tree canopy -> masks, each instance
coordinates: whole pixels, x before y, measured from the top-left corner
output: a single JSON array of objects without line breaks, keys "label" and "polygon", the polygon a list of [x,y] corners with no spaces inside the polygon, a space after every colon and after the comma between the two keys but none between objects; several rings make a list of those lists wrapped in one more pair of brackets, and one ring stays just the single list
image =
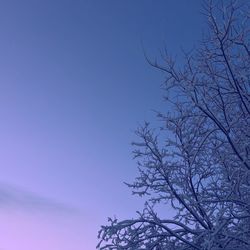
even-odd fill
[{"label": "tree canopy", "polygon": [[[235,249],[250,250],[250,95],[250,32],[249,25],[250,13],[247,1],[243,4],[233,1],[207,1],[204,5],[204,14],[207,18],[208,24],[208,31],[198,48],[189,53],[184,53],[185,62],[180,70],[176,65],[176,61],[165,51],[161,63],[149,61],[152,66],[164,72],[165,76],[164,86],[166,95],[165,99],[171,112],[157,114],[162,122],[162,126],[158,130],[150,127],[150,123],[146,123],[136,131],[139,141],[132,144],[135,146],[134,155],[138,162],[139,175],[132,184],[126,184],[132,189],[133,193],[148,198],[144,210],[138,213],[138,218],[125,220],[109,219],[109,224],[100,228],[99,235],[100,241],[97,248],[102,250],[107,249],[167,249],[171,250],[182,249],[212,250],[223,249],[231,250]],[[163,218],[157,212],[155,207],[158,203],[171,207],[175,215],[171,218]]]}]

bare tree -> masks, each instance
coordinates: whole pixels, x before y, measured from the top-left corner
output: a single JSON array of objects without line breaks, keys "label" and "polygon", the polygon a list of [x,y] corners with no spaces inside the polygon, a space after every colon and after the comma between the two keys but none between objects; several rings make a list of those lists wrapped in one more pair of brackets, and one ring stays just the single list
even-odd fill
[{"label": "bare tree", "polygon": [[[148,123],[136,131],[140,141],[134,144],[135,148],[134,154],[138,161],[139,175],[132,184],[128,184],[135,194],[147,196],[148,200],[143,211],[138,213],[138,218],[119,221],[115,219],[110,219],[110,224],[102,227],[99,233],[100,242],[96,248],[103,249],[202,249],[210,250],[225,249],[229,250],[238,249],[245,250],[250,249],[250,101],[250,52],[249,7],[246,0],[244,6],[233,1],[208,1],[204,7],[208,22],[209,32],[195,52],[185,54],[185,63],[181,70],[177,68],[174,61],[166,52],[163,57],[164,63],[159,64],[149,60],[150,64],[166,74],[164,86],[167,94],[166,99],[172,112],[158,115],[163,125],[159,132],[150,128]],[[163,219],[157,213],[155,207],[157,203],[165,204],[170,203],[176,215],[170,219]]]}]

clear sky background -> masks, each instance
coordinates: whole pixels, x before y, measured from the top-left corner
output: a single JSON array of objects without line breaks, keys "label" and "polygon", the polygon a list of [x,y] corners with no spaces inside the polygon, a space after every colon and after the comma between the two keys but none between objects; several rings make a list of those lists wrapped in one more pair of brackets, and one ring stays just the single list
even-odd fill
[{"label": "clear sky background", "polygon": [[139,124],[146,120],[153,120],[155,116],[152,110],[165,108],[160,87],[164,79],[163,75],[148,65],[143,55],[142,44],[150,57],[159,57],[159,50],[166,46],[172,55],[178,55],[181,46],[190,50],[201,37],[204,18],[201,14],[201,0],[41,0],[0,0],[0,174],[0,250],[94,250],[97,243],[97,233],[101,224],[105,224],[108,216],[116,216],[120,218],[133,217],[136,210],[142,208],[142,203],[138,197],[131,197],[129,189],[124,185],[123,181],[131,182],[137,173],[136,164],[132,159],[130,142],[136,139],[133,132]]}]

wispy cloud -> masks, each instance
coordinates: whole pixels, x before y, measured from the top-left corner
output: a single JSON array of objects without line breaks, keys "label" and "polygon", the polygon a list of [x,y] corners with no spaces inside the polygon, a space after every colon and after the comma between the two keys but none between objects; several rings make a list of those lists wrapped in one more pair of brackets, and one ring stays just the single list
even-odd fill
[{"label": "wispy cloud", "polygon": [[16,187],[4,183],[0,183],[0,209],[15,209],[36,212],[40,212],[59,213],[63,213],[74,214],[78,212],[77,209],[69,205],[44,197],[32,192]]}]

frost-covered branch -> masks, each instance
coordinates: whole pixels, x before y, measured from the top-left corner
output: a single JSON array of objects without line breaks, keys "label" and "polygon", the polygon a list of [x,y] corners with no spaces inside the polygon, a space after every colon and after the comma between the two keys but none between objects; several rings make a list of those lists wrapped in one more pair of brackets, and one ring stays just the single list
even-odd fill
[{"label": "frost-covered branch", "polygon": [[[110,219],[110,225],[102,227],[99,233],[100,242],[98,249],[167,249],[171,250],[184,249],[216,250],[221,249],[233,250],[237,249],[250,250],[250,71],[250,31],[249,8],[247,1],[245,5],[240,5],[235,1],[223,1],[207,1],[204,7],[209,29],[199,48],[192,52],[184,54],[185,63],[181,69],[176,67],[176,62],[165,51],[162,63],[146,58],[152,66],[164,72],[166,76],[165,81],[166,101],[171,112],[158,114],[158,118],[162,121],[162,127],[158,129],[151,129],[149,122],[135,131],[139,141],[134,143],[134,156],[138,163],[139,174],[133,183],[126,184],[131,188],[134,195],[144,196],[148,200],[144,210],[138,214],[138,218],[127,220]],[[168,214],[156,213],[158,203],[175,213],[172,218],[167,219]]]}]

